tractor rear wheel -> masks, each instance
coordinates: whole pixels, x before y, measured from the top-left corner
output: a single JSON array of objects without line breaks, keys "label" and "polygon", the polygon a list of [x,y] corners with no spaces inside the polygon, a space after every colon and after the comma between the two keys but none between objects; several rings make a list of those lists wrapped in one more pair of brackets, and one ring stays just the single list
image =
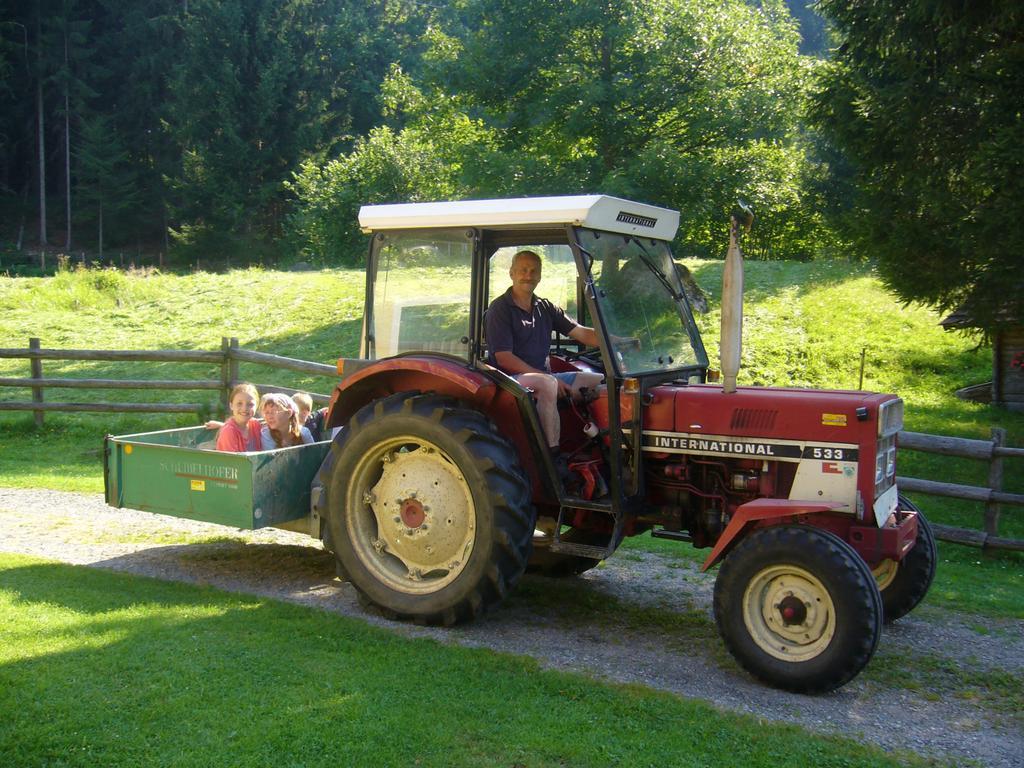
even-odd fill
[{"label": "tractor rear wheel", "polygon": [[899,508],[917,511],[918,531],[914,546],[901,561],[885,560],[875,565],[872,570],[881,592],[885,622],[890,623],[907,614],[917,606],[927,593],[935,576],[937,557],[936,541],[931,526],[916,505],[900,495]]},{"label": "tractor rear wheel", "polygon": [[745,670],[770,685],[798,693],[821,693],[837,688],[856,676],[872,657],[881,634],[882,606],[876,583],[866,564],[846,542],[825,530],[803,526],[779,526],[757,530],[740,542],[724,561],[715,584],[714,603],[716,622],[727,648]]},{"label": "tractor rear wheel", "polygon": [[447,626],[474,617],[502,600],[523,574],[530,552],[533,532],[533,513],[528,484],[514,449],[485,416],[447,397],[401,393],[370,403],[355,414],[331,450],[337,451],[328,493],[330,538],[342,570],[360,594],[361,601],[379,606],[387,616]]}]

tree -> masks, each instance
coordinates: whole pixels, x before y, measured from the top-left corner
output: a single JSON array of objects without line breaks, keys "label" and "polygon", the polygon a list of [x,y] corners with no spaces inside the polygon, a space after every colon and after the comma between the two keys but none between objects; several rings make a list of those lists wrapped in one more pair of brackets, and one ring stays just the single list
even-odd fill
[{"label": "tree", "polygon": [[36,4],[35,13],[35,23],[36,67],[34,72],[37,127],[38,186],[39,200],[39,233],[40,261],[41,265],[45,264],[45,251],[48,243],[47,238],[46,207],[46,162],[45,139],[45,111],[43,98],[45,73],[42,37],[42,12],[41,4]]},{"label": "tree", "polygon": [[814,120],[848,159],[856,190],[855,204],[845,217],[849,233],[864,252],[877,259],[883,279],[900,297],[948,311],[966,302],[975,320],[990,331],[1004,317],[1024,318],[1024,220],[1018,213],[1024,193],[1024,114],[1021,110],[1020,84],[1024,81],[1024,58],[1020,54],[1024,32],[1024,15],[1018,3],[1006,0],[963,3],[950,0],[877,0],[871,3],[823,0],[818,7],[833,22],[839,43],[833,62],[824,70],[813,111]]},{"label": "tree", "polygon": [[399,129],[386,125],[375,128],[357,141],[353,151],[323,165],[308,160],[287,186],[299,202],[288,223],[289,236],[303,257],[334,263],[358,264],[364,258],[365,242],[358,225],[357,214],[361,204],[456,199],[467,195],[463,163],[494,150],[495,135],[478,120],[473,120],[460,110],[456,99],[439,97],[435,94],[428,98],[399,67],[393,66],[380,91],[384,115],[393,119],[400,114],[407,125]]},{"label": "tree", "polygon": [[353,115],[362,110],[366,81],[378,85],[384,73],[368,71],[362,64],[369,24],[366,4],[349,0],[198,0],[190,3],[182,24],[182,54],[169,83],[170,104],[167,118],[171,135],[182,151],[182,168],[175,181],[179,216],[194,223],[190,231],[179,229],[180,236],[209,237],[239,235],[248,241],[277,235],[285,200],[283,182],[307,157],[321,155],[326,146],[347,138],[346,146],[352,146]]},{"label": "tree", "polygon": [[70,250],[72,243],[72,121],[77,119],[87,100],[97,95],[88,84],[89,60],[94,52],[86,45],[91,25],[88,20],[80,18],[81,10],[75,0],[62,0],[54,14],[48,34],[44,34],[42,46],[59,51],[57,67],[50,78],[59,91],[61,105],[57,111],[63,122],[63,187],[65,202],[65,248]]},{"label": "tree", "polygon": [[769,1],[758,7],[736,0],[711,5],[697,0],[516,0],[472,0],[459,5],[460,13],[438,14],[424,37],[426,48],[420,75],[393,70],[380,91],[387,128],[377,129],[351,154],[325,166],[306,165],[292,187],[299,199],[299,212],[290,223],[303,248],[321,255],[355,252],[355,212],[359,202],[604,192],[665,205],[683,211],[680,240],[686,254],[719,254],[729,210],[738,195],[756,204],[763,215],[753,251],[764,257],[807,257],[815,254],[821,222],[805,181],[814,173],[797,129],[807,64],[797,53],[797,29],[784,5]]},{"label": "tree", "polygon": [[0,217],[5,224],[7,219],[17,220],[16,247],[20,250],[23,243],[30,186],[26,178],[32,174],[23,172],[25,151],[32,143],[28,126],[26,103],[29,99],[26,83],[30,80],[32,69],[30,55],[28,17],[24,14],[15,20],[6,6],[0,3],[2,19],[0,23],[0,149]]},{"label": "tree", "polygon": [[95,221],[97,228],[96,240],[99,259],[103,257],[105,238],[105,223],[117,215],[133,208],[138,201],[138,189],[135,168],[130,162],[128,150],[121,144],[119,135],[111,129],[111,118],[100,113],[83,120],[77,159],[77,176],[79,183],[80,208]]},{"label": "tree", "polygon": [[[486,152],[474,163],[467,162],[466,186],[509,194],[544,194],[601,190],[682,210],[681,239],[689,252],[718,253],[729,209],[738,197],[763,197],[767,215],[788,215],[782,201],[793,201],[794,168],[805,163],[803,146],[797,141],[807,65],[797,53],[798,29],[782,2],[674,0],[470,0],[458,26],[450,25],[448,46],[427,65],[427,80],[436,92],[458,94],[465,111],[500,132],[500,153]],[[807,255],[802,244],[794,250],[781,236],[763,248],[777,256]],[[777,222],[766,231],[784,232],[790,227]]]}]

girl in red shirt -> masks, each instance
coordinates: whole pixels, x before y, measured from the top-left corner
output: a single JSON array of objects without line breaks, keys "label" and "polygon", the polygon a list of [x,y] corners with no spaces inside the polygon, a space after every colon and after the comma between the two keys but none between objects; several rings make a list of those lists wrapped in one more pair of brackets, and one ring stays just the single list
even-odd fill
[{"label": "girl in red shirt", "polygon": [[216,450],[234,452],[262,451],[261,424],[254,416],[259,398],[258,390],[250,383],[240,383],[231,390],[229,401],[231,417],[219,431],[216,443]]}]

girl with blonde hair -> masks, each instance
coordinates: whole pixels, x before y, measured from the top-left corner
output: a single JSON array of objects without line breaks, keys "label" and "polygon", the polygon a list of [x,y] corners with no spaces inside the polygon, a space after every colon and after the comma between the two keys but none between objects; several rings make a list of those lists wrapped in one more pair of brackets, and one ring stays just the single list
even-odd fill
[{"label": "girl with blonde hair", "polygon": [[307,428],[301,425],[297,406],[290,397],[281,393],[269,393],[264,395],[260,403],[260,409],[265,421],[261,434],[263,449],[267,450],[314,442],[312,435]]}]

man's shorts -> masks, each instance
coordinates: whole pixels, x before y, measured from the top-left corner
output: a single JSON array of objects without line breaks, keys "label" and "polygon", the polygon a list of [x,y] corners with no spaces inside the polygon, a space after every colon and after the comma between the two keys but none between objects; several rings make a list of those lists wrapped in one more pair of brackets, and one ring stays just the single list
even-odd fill
[{"label": "man's shorts", "polygon": [[[548,375],[550,375],[569,386],[572,386],[577,376],[577,372],[562,372],[558,373],[544,372]],[[530,375],[528,374],[521,374],[512,377],[519,381],[519,376],[524,375]]]}]

